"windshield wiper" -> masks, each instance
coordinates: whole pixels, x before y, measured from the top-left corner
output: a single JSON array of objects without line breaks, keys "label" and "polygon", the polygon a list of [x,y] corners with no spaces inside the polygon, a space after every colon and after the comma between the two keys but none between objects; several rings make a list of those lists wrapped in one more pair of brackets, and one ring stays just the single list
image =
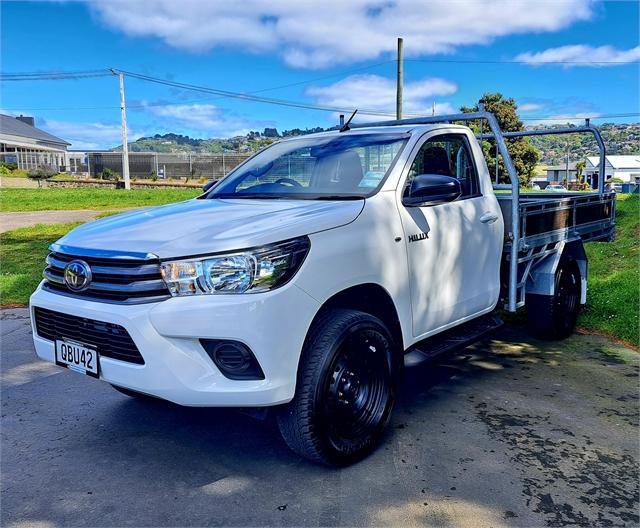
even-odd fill
[{"label": "windshield wiper", "polygon": [[211,198],[216,199],[276,199],[287,199],[284,196],[267,193],[221,193],[212,195]]},{"label": "windshield wiper", "polygon": [[319,195],[312,198],[318,200],[355,200],[364,199],[364,196],[356,195]]}]

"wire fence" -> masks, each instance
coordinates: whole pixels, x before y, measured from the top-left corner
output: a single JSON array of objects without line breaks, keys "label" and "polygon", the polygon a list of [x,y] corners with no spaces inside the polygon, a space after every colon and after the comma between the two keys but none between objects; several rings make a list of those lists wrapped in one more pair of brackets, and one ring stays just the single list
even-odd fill
[{"label": "wire fence", "polygon": [[[161,153],[129,153],[129,171],[131,178],[144,179],[219,179],[224,176],[234,168],[248,158],[250,154],[227,154]],[[118,175],[122,174],[122,153],[114,152],[106,153],[88,153],[84,158],[80,168],[85,173],[93,177],[98,177],[104,174],[106,169]],[[72,174],[75,167],[70,167]]]},{"label": "wire fence", "polygon": [[[135,152],[129,154],[129,172],[131,178],[156,180],[179,179],[208,179],[220,179],[249,157],[252,154],[224,153],[220,154]],[[43,170],[65,173],[81,177],[116,179],[123,176],[122,152],[60,152],[55,155],[41,152],[0,152],[0,162],[11,164],[15,168],[28,171]]]}]

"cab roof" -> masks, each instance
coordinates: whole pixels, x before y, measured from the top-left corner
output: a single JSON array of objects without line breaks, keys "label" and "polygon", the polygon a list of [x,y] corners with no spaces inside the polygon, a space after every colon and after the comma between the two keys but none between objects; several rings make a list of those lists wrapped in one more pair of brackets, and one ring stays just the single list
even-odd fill
[{"label": "cab roof", "polygon": [[[301,136],[295,136],[296,138],[303,137],[308,138],[344,135],[367,134],[380,134],[407,133],[411,134],[416,133],[422,133],[445,127],[452,128],[467,129],[468,127],[443,122],[441,123],[413,125],[402,125],[382,126],[360,127],[347,130],[349,131],[341,132],[337,129]],[[294,138],[285,138],[289,140]]]}]

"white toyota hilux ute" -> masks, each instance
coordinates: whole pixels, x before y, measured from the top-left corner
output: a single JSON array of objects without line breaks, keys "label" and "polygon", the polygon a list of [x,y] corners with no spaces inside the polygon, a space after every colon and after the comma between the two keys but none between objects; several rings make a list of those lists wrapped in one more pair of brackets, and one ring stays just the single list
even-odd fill
[{"label": "white toyota hilux ute", "polygon": [[[256,154],[194,200],[109,217],[77,227],[51,246],[43,279],[30,301],[35,349],[40,358],[100,379],[131,396],[152,396],[188,406],[273,407],[284,439],[292,449],[311,460],[340,466],[361,458],[376,445],[389,419],[403,368],[478,339],[500,324],[491,314],[503,298],[506,310],[532,303],[530,328],[543,337],[562,338],[572,331],[580,304],[585,302],[587,264],[581,240],[612,237],[615,201],[607,194],[530,195],[530,200],[519,200],[517,178],[510,194],[495,195],[480,145],[470,128],[426,119],[422,122],[337,130],[278,142]],[[536,229],[530,235],[521,224],[525,215]],[[577,207],[594,209],[581,219]],[[544,210],[538,217],[527,212],[532,207]],[[568,225],[553,224],[566,216]]]}]

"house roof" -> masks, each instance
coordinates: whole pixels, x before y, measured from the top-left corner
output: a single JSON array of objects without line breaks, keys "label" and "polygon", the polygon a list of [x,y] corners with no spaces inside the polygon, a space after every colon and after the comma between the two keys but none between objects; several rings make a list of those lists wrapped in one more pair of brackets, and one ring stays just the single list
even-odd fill
[{"label": "house roof", "polygon": [[[561,171],[566,170],[566,163],[562,163],[564,164],[553,165],[549,165],[544,168],[548,171],[552,170]],[[570,162],[569,165],[569,170],[571,171],[575,171],[576,169],[576,163],[578,162]]]},{"label": "house roof", "polygon": [[[609,155],[605,157],[609,165],[615,169],[629,168],[636,169],[640,169],[640,154],[636,155]],[[592,166],[597,167],[600,159],[598,156],[592,156],[587,158],[588,161]]]},{"label": "house roof", "polygon": [[70,143],[60,138],[8,115],[0,114],[0,134],[4,134],[8,135],[21,137],[43,142],[60,144],[61,146],[70,145]]}]

